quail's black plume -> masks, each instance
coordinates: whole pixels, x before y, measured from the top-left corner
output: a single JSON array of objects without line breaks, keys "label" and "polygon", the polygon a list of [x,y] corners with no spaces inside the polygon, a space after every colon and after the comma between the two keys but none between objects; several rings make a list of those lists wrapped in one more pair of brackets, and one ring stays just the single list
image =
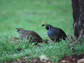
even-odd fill
[{"label": "quail's black plume", "polygon": [[59,43],[60,39],[61,39],[65,40],[67,36],[66,35],[64,31],[62,29],[51,26],[53,25],[46,24],[41,25],[46,27],[45,28],[47,29],[47,34],[51,40],[56,41],[58,41]]},{"label": "quail's black plume", "polygon": [[28,30],[25,30],[21,28],[16,28],[18,33],[19,33],[19,35],[21,39],[21,40],[28,39],[30,43],[31,42],[38,43],[42,43],[44,41],[42,39],[36,32]]}]

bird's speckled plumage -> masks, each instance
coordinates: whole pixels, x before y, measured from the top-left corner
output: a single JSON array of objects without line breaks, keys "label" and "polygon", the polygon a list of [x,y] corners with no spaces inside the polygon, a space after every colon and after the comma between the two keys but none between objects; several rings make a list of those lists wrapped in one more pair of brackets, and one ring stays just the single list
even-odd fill
[{"label": "bird's speckled plumage", "polygon": [[30,42],[39,43],[43,42],[42,38],[35,32],[30,30],[25,30],[21,28],[16,28],[18,33],[19,33],[19,35],[22,41],[23,40],[28,39],[29,41]]}]

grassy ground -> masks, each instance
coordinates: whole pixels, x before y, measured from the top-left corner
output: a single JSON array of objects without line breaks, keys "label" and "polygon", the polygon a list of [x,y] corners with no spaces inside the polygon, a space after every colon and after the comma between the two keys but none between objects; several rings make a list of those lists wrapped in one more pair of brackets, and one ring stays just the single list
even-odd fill
[{"label": "grassy ground", "polygon": [[[50,24],[56,27],[58,27],[64,30],[67,35],[69,35],[69,34],[73,36],[73,20],[72,15],[71,0],[0,0],[0,61],[5,61],[14,60],[18,58],[22,58],[21,57],[26,55],[27,54],[29,55],[28,58],[29,59],[33,57],[33,58],[38,57],[41,55],[45,55],[49,57],[49,59],[54,60],[52,61],[57,61],[66,54],[71,55],[72,55],[72,49],[68,49],[68,47],[65,41],[59,42],[61,43],[49,44],[46,45],[40,44],[44,47],[40,48],[35,46],[32,45],[34,44],[28,44],[28,42],[23,42],[11,41],[12,37],[18,37],[18,33],[16,32],[16,28],[21,27],[19,28],[24,28],[24,29],[36,31],[43,39],[49,39],[46,33],[46,29],[41,26],[43,24]],[[22,48],[22,50],[21,51],[17,51],[18,48]],[[53,57],[55,58],[52,58]]]}]

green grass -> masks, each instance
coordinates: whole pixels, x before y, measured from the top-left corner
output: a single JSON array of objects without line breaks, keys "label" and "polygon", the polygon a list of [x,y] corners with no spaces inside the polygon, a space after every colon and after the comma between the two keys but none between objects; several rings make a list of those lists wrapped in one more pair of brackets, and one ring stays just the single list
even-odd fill
[{"label": "green grass", "polygon": [[[20,59],[25,56],[25,58],[29,61],[33,58],[37,58],[42,55],[47,55],[45,56],[50,57],[48,58],[54,62],[58,61],[59,60],[65,55],[71,55],[75,54],[84,53],[84,45],[83,47],[84,43],[76,45],[72,46],[74,45],[71,45],[71,41],[67,40],[66,41],[62,41],[59,43],[53,43],[43,44],[39,44],[43,47],[38,47],[33,44],[30,43],[29,45],[28,41],[25,41],[23,42],[19,40],[20,41],[13,41],[11,40],[13,36],[9,35],[10,36],[6,35],[3,35],[5,36],[0,35],[1,39],[0,37],[0,60],[1,62],[6,61],[14,61]],[[19,48],[22,48],[21,51],[18,51]],[[74,47],[74,51],[73,53],[73,49]]]},{"label": "green grass", "polygon": [[[1,48],[0,52],[1,50],[0,55],[0,59],[1,57],[0,61],[4,61],[15,60],[18,58],[22,58],[22,56],[24,56],[28,54],[30,56],[26,57],[29,59],[34,58],[40,57],[38,56],[44,55],[48,56],[50,60],[55,61],[59,60],[60,58],[67,54],[68,55],[72,55],[72,50],[70,49],[68,49],[67,43],[64,41],[63,41],[59,43],[55,43],[49,44],[51,43],[45,44],[39,44],[43,47],[39,47],[32,45],[34,44],[29,44],[28,41],[20,42],[22,41],[15,42],[10,40],[13,38],[9,36],[3,36],[0,41],[0,50]],[[22,50],[20,51],[18,51],[18,48],[22,48]]]},{"label": "green grass", "polygon": [[[43,24],[50,24],[56,27],[58,27],[64,30],[67,35],[72,35],[73,37],[73,20],[72,13],[71,0],[0,0],[0,61],[4,61],[15,60],[18,58],[22,58],[23,55],[24,57],[27,53],[29,55],[28,58],[28,59],[38,57],[42,55],[44,55],[48,56],[50,60],[57,61],[62,57],[67,54],[67,55],[71,55],[73,54],[72,51],[71,47],[70,50],[67,45],[66,41],[61,41],[60,43],[50,44],[50,43],[45,45],[43,44],[40,45],[44,46],[40,48],[35,46],[32,44],[28,44],[28,42],[27,41],[23,42],[15,42],[10,40],[14,37],[18,37],[18,33],[16,32],[16,28],[21,28],[21,27],[28,30],[32,30],[36,32],[45,40],[45,39],[49,39],[46,33],[47,32],[46,29],[41,26]],[[77,51],[76,53],[83,51],[81,48],[83,48],[84,48],[84,47],[80,45],[79,45],[75,48]],[[22,48],[22,50],[21,51],[17,51],[18,48]],[[56,57],[57,58],[52,58],[52,57]],[[80,48],[79,48],[80,46],[82,47]]]}]

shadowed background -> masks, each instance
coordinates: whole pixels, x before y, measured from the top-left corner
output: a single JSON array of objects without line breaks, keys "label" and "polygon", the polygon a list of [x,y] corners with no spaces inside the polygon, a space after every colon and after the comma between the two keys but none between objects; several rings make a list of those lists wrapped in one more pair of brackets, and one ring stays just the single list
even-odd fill
[{"label": "shadowed background", "polygon": [[67,33],[65,34],[69,34],[73,35],[73,27],[72,20],[73,22],[72,18],[72,14],[71,1],[69,0],[0,0],[0,33],[10,33],[10,31],[12,35],[15,34],[13,35],[17,35],[16,28],[21,27],[28,30],[33,30],[37,32],[42,38],[46,38],[47,37],[45,28],[44,28],[40,25],[45,24],[50,24],[56,27],[58,27],[62,29]]}]

